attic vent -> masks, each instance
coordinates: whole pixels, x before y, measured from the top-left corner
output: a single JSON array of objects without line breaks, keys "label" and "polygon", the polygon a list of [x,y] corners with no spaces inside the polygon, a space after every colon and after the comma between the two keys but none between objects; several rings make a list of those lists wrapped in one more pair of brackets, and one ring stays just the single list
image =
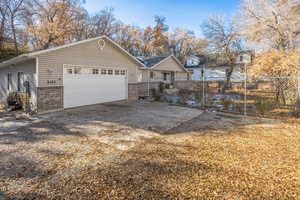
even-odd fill
[{"label": "attic vent", "polygon": [[105,41],[106,40],[100,39],[98,41],[98,48],[101,52],[105,47]]}]

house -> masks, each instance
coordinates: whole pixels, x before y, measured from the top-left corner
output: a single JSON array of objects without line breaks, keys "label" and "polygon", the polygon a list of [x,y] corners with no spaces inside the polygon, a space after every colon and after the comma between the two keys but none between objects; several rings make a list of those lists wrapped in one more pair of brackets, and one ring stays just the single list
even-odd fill
[{"label": "house", "polygon": [[[139,81],[145,84],[139,84],[138,89],[140,96],[152,96],[151,92],[154,88],[154,90],[159,90],[161,82],[167,86],[171,85],[171,86],[184,89],[187,89],[192,87],[190,79],[191,75],[189,71],[185,69],[185,68],[175,56],[171,55],[169,56],[165,56],[143,57],[138,57],[139,60],[146,66],[147,70],[142,70],[143,75],[139,77]],[[146,91],[145,87],[148,88]]]},{"label": "house", "polygon": [[105,36],[89,39],[57,47],[21,55],[7,61],[0,63],[0,103],[5,103],[10,92],[18,92],[22,93],[26,92],[30,98],[30,103],[31,109],[39,113],[42,113],[61,110],[68,108],[122,100],[136,100],[141,96],[150,95],[149,89],[157,87],[157,82],[164,82],[176,85],[187,85],[189,74],[178,60],[173,56],[162,58],[152,64],[148,64],[146,60],[142,61],[134,57],[112,40]]},{"label": "house", "polygon": [[[206,59],[202,56],[194,56],[187,58],[187,62],[185,67],[192,73],[192,80],[196,80],[197,81],[202,80],[203,75],[204,76],[206,81],[226,81],[226,75],[230,69],[230,66],[226,65],[217,55],[209,55]],[[241,82],[245,80],[245,66],[252,62],[253,55],[253,51],[242,51],[237,56],[231,77],[231,81],[234,82]]]}]

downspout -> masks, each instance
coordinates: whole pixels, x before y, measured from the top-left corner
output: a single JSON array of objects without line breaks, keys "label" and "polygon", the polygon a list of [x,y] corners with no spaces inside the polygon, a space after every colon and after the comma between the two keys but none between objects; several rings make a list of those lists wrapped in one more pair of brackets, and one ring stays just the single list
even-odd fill
[{"label": "downspout", "polygon": [[148,82],[147,86],[148,84],[148,90],[147,88],[148,93],[148,97],[150,97],[150,69],[148,69]]},{"label": "downspout", "polygon": [[39,57],[35,57],[36,63],[35,79],[35,94],[34,105],[34,109],[37,113],[38,111],[38,99],[39,97],[38,92],[38,88],[40,84],[39,77],[40,77],[39,74],[40,73],[39,70]]},{"label": "downspout", "polygon": [[176,79],[176,72],[178,71],[175,71],[174,74],[173,86],[175,89]]}]

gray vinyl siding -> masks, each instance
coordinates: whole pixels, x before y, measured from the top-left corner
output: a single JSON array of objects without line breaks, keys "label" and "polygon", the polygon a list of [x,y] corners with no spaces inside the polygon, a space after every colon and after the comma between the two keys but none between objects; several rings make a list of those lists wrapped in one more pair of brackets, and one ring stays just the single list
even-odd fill
[{"label": "gray vinyl siding", "polygon": [[162,75],[166,72],[175,72],[175,81],[184,80],[188,80],[188,73],[175,61],[173,57],[169,57],[163,61],[156,66],[152,69],[151,70],[153,73],[153,77],[152,79],[148,78],[150,75],[151,74],[147,71],[149,70],[141,70],[142,77],[142,81],[139,82],[147,82],[148,80],[151,82],[165,81],[164,80],[164,75]]},{"label": "gray vinyl siding", "polygon": [[184,69],[178,64],[179,63],[175,61],[173,57],[169,57],[163,61],[158,65],[155,68],[154,66],[154,70],[171,71],[180,72],[184,72],[186,73]]},{"label": "gray vinyl siding", "polygon": [[[9,92],[14,92],[18,91],[18,80],[17,76],[18,72],[24,72],[24,79],[25,81],[29,81],[30,85],[31,98],[34,108],[36,105],[36,63],[35,59],[33,59],[28,61],[16,64],[12,66],[8,66],[3,68],[0,68],[0,103],[6,103]],[[8,73],[11,73],[12,83],[10,90],[8,90]]]},{"label": "gray vinyl siding", "polygon": [[38,87],[48,87],[48,80],[53,80],[57,83],[50,86],[63,86],[63,64],[71,65],[92,66],[96,66],[112,68],[126,68],[128,72],[128,83],[137,83],[137,75],[139,64],[119,49],[110,43],[109,41],[105,40],[106,42],[105,48],[101,52],[98,48],[98,41],[92,41],[69,47],[38,55],[38,70],[39,74]]}]

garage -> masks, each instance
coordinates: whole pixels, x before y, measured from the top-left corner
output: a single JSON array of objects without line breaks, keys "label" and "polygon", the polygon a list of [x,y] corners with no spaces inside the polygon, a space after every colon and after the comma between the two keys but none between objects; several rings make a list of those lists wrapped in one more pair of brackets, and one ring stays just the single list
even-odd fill
[{"label": "garage", "polygon": [[64,108],[69,108],[87,105],[116,101],[123,100],[127,99],[127,73],[126,69],[120,68],[93,67],[89,66],[64,65],[63,86],[64,84]]}]

